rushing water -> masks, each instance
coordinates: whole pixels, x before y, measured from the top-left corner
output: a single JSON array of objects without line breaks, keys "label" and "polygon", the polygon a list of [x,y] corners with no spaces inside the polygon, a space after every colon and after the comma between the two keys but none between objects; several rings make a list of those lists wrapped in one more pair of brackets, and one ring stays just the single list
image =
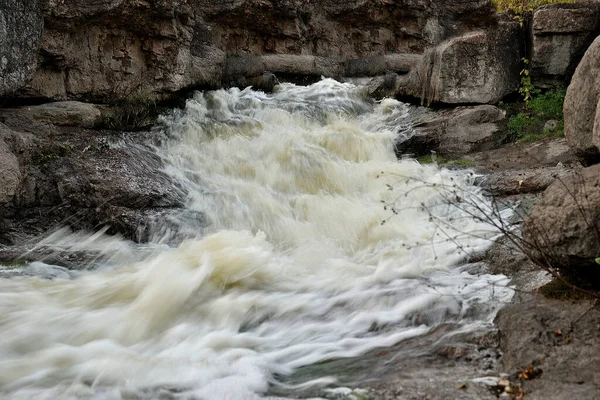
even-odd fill
[{"label": "rushing water", "polygon": [[[356,356],[421,335],[446,322],[472,330],[491,321],[499,300],[509,295],[504,276],[471,275],[461,266],[467,250],[483,251],[494,233],[470,214],[489,205],[473,185],[469,172],[447,171],[411,160],[396,161],[394,142],[410,134],[409,107],[391,99],[376,104],[366,99],[360,87],[324,80],[307,88],[284,84],[272,95],[237,89],[195,95],[186,108],[162,121],[169,141],[158,150],[170,175],[188,193],[187,210],[205,214],[210,224],[203,231],[175,246],[157,245],[137,257],[132,245],[100,235],[62,237],[63,242],[81,249],[100,247],[108,257],[103,267],[96,271],[55,274],[55,278],[21,277],[0,280],[0,395],[15,399],[116,399],[143,398],[256,399],[298,368],[327,360]],[[178,223],[182,231],[196,225],[185,212]],[[335,370],[328,376],[307,384],[321,384],[335,378]],[[50,267],[36,262],[27,268],[40,272]]]}]

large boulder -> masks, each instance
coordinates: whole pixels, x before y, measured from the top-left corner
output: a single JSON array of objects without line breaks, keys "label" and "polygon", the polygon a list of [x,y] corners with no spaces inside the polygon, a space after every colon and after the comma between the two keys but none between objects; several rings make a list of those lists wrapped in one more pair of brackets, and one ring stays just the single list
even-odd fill
[{"label": "large boulder", "polygon": [[589,164],[600,161],[600,119],[598,115],[600,96],[600,38],[597,38],[586,52],[575,72],[566,94],[564,105],[564,130],[567,141],[574,153],[585,162]]},{"label": "large boulder", "polygon": [[600,31],[600,3],[587,1],[569,4],[554,4],[541,7],[536,10],[533,16],[532,27],[531,64],[531,73],[536,85],[546,85],[558,81],[563,81],[570,78],[586,50]]},{"label": "large boulder", "polygon": [[99,124],[102,116],[101,110],[96,105],[74,101],[62,101],[32,106],[22,107],[14,110],[14,112],[28,115],[38,121],[61,126],[77,126],[90,128]]},{"label": "large boulder", "polygon": [[578,283],[590,283],[596,286],[600,284],[600,265],[595,261],[600,255],[600,164],[573,173],[569,176],[558,179],[545,191],[542,199],[533,209],[525,222],[524,229],[524,238],[533,256],[540,262],[559,271],[564,277]]},{"label": "large boulder", "polygon": [[504,139],[502,123],[505,117],[505,111],[491,105],[482,105],[471,107],[459,107],[455,109],[435,112],[430,111],[423,114],[416,113],[414,133],[405,141],[396,144],[396,152],[403,155],[409,154],[417,156],[426,155],[433,151],[443,155],[460,156],[477,151],[487,150],[494,147]]},{"label": "large boulder", "polygon": [[37,66],[37,54],[43,29],[43,19],[40,5],[37,0],[3,0],[0,5],[0,96],[10,95],[28,82],[33,75]]},{"label": "large boulder", "polygon": [[495,27],[484,30],[476,30],[447,40],[427,53],[416,73],[417,85],[413,82],[402,90],[408,95],[418,96],[428,103],[464,104],[468,103],[495,104],[507,95],[516,91],[519,85],[520,60],[519,41],[519,24],[511,22],[501,22]]}]

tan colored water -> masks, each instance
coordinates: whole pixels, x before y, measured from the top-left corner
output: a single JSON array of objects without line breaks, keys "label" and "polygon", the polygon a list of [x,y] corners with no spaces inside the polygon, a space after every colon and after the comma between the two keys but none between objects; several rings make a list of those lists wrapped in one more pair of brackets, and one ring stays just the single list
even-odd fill
[{"label": "tan colored water", "polygon": [[[195,95],[181,114],[164,120],[171,141],[159,151],[170,175],[188,191],[187,209],[206,213],[210,224],[204,233],[173,248],[157,246],[152,256],[132,261],[128,245],[99,236],[85,244],[80,235],[61,238],[66,245],[85,247],[101,245],[107,254],[125,252],[129,258],[113,257],[105,270],[83,273],[74,279],[17,278],[0,280],[0,394],[10,399],[116,399],[159,398],[220,399],[255,399],[296,368],[329,359],[355,356],[423,334],[442,322],[457,322],[473,328],[489,323],[497,307],[495,302],[510,295],[504,276],[472,276],[457,264],[465,258],[460,249],[482,250],[489,245],[490,229],[447,201],[446,183],[469,189],[459,194],[474,204],[487,205],[468,173],[444,170],[410,160],[397,161],[393,149],[394,140],[411,133],[408,107],[391,99],[375,105],[363,97],[361,87],[324,80],[310,87],[283,86],[274,95],[234,90]],[[401,211],[393,219],[382,203],[397,200]]]}]

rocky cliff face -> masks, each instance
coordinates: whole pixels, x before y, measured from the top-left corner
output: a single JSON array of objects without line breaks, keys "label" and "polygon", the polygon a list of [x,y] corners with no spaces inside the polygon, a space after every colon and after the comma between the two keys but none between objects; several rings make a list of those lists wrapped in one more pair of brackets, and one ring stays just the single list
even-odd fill
[{"label": "rocky cliff face", "polygon": [[555,84],[569,79],[573,74],[577,66],[587,49],[600,32],[600,3],[593,1],[583,1],[578,3],[568,4],[553,4],[541,7],[534,12],[532,23],[531,54],[531,72],[535,80],[535,84],[541,86]]},{"label": "rocky cliff face", "polygon": [[30,80],[36,68],[37,54],[43,28],[43,20],[42,13],[37,0],[5,0],[0,3],[0,96],[7,95],[18,89]]},{"label": "rocky cliff face", "polygon": [[225,84],[248,84],[267,71],[284,75],[333,76],[357,76],[382,74],[388,71],[404,73],[412,69],[420,54],[448,38],[494,23],[494,14],[488,1],[400,0],[327,0],[323,1],[285,0],[232,0],[216,2],[205,0],[43,0],[46,26],[40,52],[40,65],[33,79],[20,95],[52,99],[81,99],[108,100],[131,95],[166,94],[191,86],[216,87]]}]

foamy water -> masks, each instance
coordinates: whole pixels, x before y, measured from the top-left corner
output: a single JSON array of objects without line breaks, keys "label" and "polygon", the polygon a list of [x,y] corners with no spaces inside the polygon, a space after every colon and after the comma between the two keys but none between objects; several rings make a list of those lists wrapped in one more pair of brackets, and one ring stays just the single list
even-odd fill
[{"label": "foamy water", "polygon": [[[394,142],[410,134],[409,107],[391,99],[375,104],[365,98],[361,87],[325,80],[306,88],[285,84],[273,95],[235,89],[194,95],[183,111],[164,119],[164,128],[171,140],[158,150],[171,177],[188,191],[187,209],[205,214],[210,223],[201,236],[193,237],[174,247],[156,245],[150,255],[135,256],[135,246],[105,237],[55,236],[61,245],[81,248],[102,247],[109,257],[101,270],[71,276],[67,272],[52,279],[25,277],[0,280],[0,393],[8,399],[127,399],[132,398],[257,399],[297,368],[326,360],[358,356],[378,347],[387,347],[423,334],[442,323],[455,323],[472,330],[489,323],[500,303],[511,295],[505,276],[469,275],[462,266],[466,252],[484,250],[496,233],[471,215],[490,205],[472,184],[469,172],[447,171],[411,160],[396,161]],[[307,385],[335,381],[335,370],[329,375]],[[182,217],[180,229],[198,225]],[[34,270],[47,268],[36,263]]]}]

